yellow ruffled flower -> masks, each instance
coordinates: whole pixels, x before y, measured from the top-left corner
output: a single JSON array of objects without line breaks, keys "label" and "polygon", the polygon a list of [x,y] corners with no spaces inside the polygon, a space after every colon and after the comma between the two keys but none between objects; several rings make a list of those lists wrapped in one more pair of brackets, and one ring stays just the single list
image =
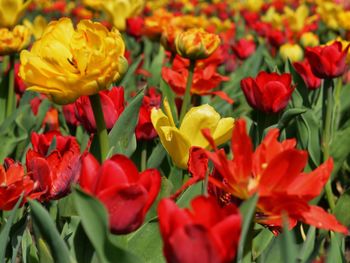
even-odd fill
[{"label": "yellow ruffled flower", "polygon": [[14,54],[12,53],[17,53],[28,46],[30,42],[31,37],[31,33],[29,29],[27,27],[20,25],[18,25],[13,28],[13,30],[9,30],[8,28],[0,28],[0,56]]},{"label": "yellow ruffled flower", "polygon": [[279,50],[281,58],[285,61],[288,59],[292,62],[301,61],[303,58],[303,51],[300,45],[296,44],[286,43],[281,46]]},{"label": "yellow ruffled flower", "polygon": [[350,29],[350,11],[345,11],[340,13],[339,13],[338,17],[339,19],[339,23],[342,28],[349,31]]},{"label": "yellow ruffled flower", "polygon": [[319,45],[319,39],[317,35],[311,32],[305,32],[307,33],[303,33],[300,38],[300,42],[303,47],[314,47]]},{"label": "yellow ruffled flower", "polygon": [[32,22],[26,19],[23,22],[24,25],[30,29],[35,38],[35,39],[39,39],[42,35],[44,31],[48,24],[47,20],[43,16],[39,15],[34,18],[33,22]]},{"label": "yellow ruffled flower", "polygon": [[183,57],[193,60],[204,59],[208,57],[219,47],[220,43],[220,39],[218,35],[209,33],[204,30],[200,28],[192,28],[177,35],[175,42],[176,49],[178,54]]},{"label": "yellow ruffled flower", "polygon": [[176,166],[183,169],[187,169],[187,165],[189,157],[189,151],[192,146],[196,146],[208,149],[210,146],[200,131],[205,128],[209,128],[212,135],[215,141],[216,145],[222,144],[229,140],[232,135],[232,132],[234,124],[234,119],[230,117],[226,118],[221,118],[214,108],[207,104],[191,108],[185,115],[181,124],[180,129],[176,127],[173,120],[168,102],[165,99],[164,104],[165,113],[160,109],[153,108],[151,114],[151,119],[154,126],[164,147],[172,159]]},{"label": "yellow ruffled flower", "polygon": [[108,17],[108,20],[119,30],[124,31],[126,27],[126,22],[127,18],[133,17],[139,15],[143,10],[145,4],[145,0],[84,0],[83,3],[85,5],[96,10],[104,11]]},{"label": "yellow ruffled flower", "polygon": [[11,28],[15,26],[17,24],[24,14],[31,2],[31,0],[26,1],[24,0],[0,0],[0,27],[4,27]]},{"label": "yellow ruffled flower", "polygon": [[108,88],[111,83],[120,79],[127,69],[127,62],[124,56],[125,45],[121,36],[117,30],[108,31],[102,24],[93,22],[89,20],[81,20],[77,26],[75,31],[72,22],[69,18],[61,18],[60,20],[49,23],[41,38],[34,43],[30,52],[25,50],[21,52],[20,57],[21,63],[19,75],[29,86],[28,90],[40,92],[48,95],[48,97],[58,104],[67,104],[73,102],[79,97],[83,95],[91,95]]}]

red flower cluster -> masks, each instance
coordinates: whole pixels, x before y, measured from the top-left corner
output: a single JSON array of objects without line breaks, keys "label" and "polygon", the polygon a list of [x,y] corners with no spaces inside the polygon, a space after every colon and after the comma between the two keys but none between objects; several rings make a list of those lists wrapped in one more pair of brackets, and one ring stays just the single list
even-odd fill
[{"label": "red flower cluster", "polygon": [[151,112],[152,108],[159,108],[161,103],[161,94],[158,93],[155,88],[150,88],[145,95],[140,109],[138,123],[135,130],[135,133],[137,140],[151,140],[157,137],[157,133],[153,126],[152,122],[151,121]]},{"label": "red flower cluster", "polygon": [[[88,132],[92,133],[96,133],[96,124],[91,105],[90,101],[88,96],[82,96],[74,102],[76,103],[63,106],[63,112],[68,123],[75,125],[81,123]],[[123,111],[125,102],[124,99],[124,89],[121,87],[114,87],[110,90],[104,90],[98,93],[101,100],[102,108],[107,129],[112,129],[115,123]]]},{"label": "red flower cluster", "polygon": [[144,220],[146,214],[159,193],[161,181],[160,173],[155,169],[149,169],[139,173],[133,162],[123,155],[116,155],[105,161],[101,166],[98,162],[90,153],[83,158],[80,179],[80,184],[83,189],[89,193],[97,197],[106,207],[109,213],[109,218],[111,231],[116,234],[124,234],[129,233],[140,227]]},{"label": "red flower cluster", "polygon": [[[224,59],[220,48],[209,57],[206,59],[196,61],[196,66],[194,71],[193,82],[191,89],[192,94],[206,95],[213,89],[217,87],[221,82],[230,80],[228,79],[230,78],[220,75],[217,71],[218,66],[222,64]],[[172,89],[177,95],[182,95],[185,93],[186,85],[188,74],[189,60],[182,58],[178,55],[176,55],[171,68],[163,67],[162,70],[162,76]]]},{"label": "red flower cluster", "polygon": [[163,249],[167,262],[178,263],[207,262],[227,263],[232,261],[236,253],[236,249],[239,241],[241,229],[241,219],[237,209],[234,205],[230,205],[223,208],[220,207],[214,198],[210,197],[199,196],[191,201],[192,210],[178,208],[176,204],[170,199],[163,199],[158,206],[158,212],[160,228],[164,244]]},{"label": "red flower cluster", "polygon": [[257,149],[253,152],[251,139],[246,131],[246,124],[244,120],[237,120],[233,134],[231,147],[233,152],[234,160],[227,159],[223,150],[218,150],[208,130],[202,131],[215,150],[214,153],[206,151],[207,155],[213,162],[216,170],[224,180],[220,180],[210,177],[210,180],[214,185],[240,199],[246,199],[258,192],[259,198],[257,205],[257,212],[256,221],[271,227],[282,227],[282,221],[281,215],[284,211],[288,214],[291,228],[295,225],[298,220],[316,227],[344,233],[348,232],[347,228],[339,223],[333,215],[329,214],[320,207],[313,205],[307,203],[320,194],[330,175],[333,167],[333,161],[330,159],[310,173],[304,173],[303,171],[307,163],[308,156],[306,151],[296,149],[296,139],[291,139],[280,142],[278,141],[279,129],[271,129]]}]

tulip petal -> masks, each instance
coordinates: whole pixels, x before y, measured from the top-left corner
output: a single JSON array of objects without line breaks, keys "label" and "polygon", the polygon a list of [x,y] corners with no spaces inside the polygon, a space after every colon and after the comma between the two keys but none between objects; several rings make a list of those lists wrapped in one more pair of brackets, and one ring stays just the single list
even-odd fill
[{"label": "tulip petal", "polygon": [[222,144],[226,142],[232,137],[232,133],[234,125],[234,119],[230,117],[226,118],[224,118],[220,119],[217,125],[217,126],[213,132],[213,136],[215,143],[217,146]]}]

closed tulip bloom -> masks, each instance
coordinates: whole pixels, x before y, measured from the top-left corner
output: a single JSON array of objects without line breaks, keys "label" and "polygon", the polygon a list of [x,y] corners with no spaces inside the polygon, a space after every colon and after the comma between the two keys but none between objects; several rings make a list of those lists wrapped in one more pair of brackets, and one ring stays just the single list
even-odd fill
[{"label": "closed tulip bloom", "polygon": [[[64,196],[70,192],[70,186],[78,180],[81,160],[80,149],[79,145],[75,138],[71,136],[62,136],[59,132],[54,131],[44,134],[32,133],[31,141],[33,148],[28,150],[26,157],[27,172],[31,175],[32,179],[37,183],[34,192],[43,191],[44,193],[41,197],[41,201],[48,201],[54,199],[58,199]],[[56,147],[52,149],[53,144],[53,140],[55,140]]]},{"label": "closed tulip bloom", "polygon": [[22,17],[24,14],[29,5],[31,4],[32,0],[0,0],[0,28],[4,27],[11,28],[15,26]]},{"label": "closed tulip bloom", "polygon": [[246,59],[250,56],[255,52],[256,46],[254,40],[244,39],[240,39],[232,48],[235,54],[238,58],[242,60]]},{"label": "closed tulip bloom", "polygon": [[168,102],[165,99],[164,104],[166,114],[160,109],[153,108],[151,114],[151,120],[160,138],[161,142],[168,153],[171,157],[175,165],[183,169],[187,169],[187,165],[189,157],[189,151],[192,146],[196,146],[204,148],[210,147],[208,143],[201,133],[201,129],[205,128],[209,128],[211,131],[217,144],[223,144],[230,138],[234,124],[234,119],[230,117],[226,118],[221,118],[214,108],[207,104],[196,107],[194,107],[187,112],[179,128],[176,127],[173,120]]},{"label": "closed tulip bloom", "polygon": [[118,234],[126,234],[132,232],[142,225],[147,212],[155,200],[159,192],[161,183],[161,177],[159,172],[155,169],[148,169],[140,173],[138,172],[137,168],[131,160],[122,155],[116,155],[105,161],[101,166],[98,162],[90,153],[83,157],[80,179],[80,184],[83,189],[89,193],[97,197],[107,208],[109,215],[110,228],[113,233]]},{"label": "closed tulip bloom", "polygon": [[325,79],[328,78],[335,78],[340,76],[345,73],[346,67],[346,59],[350,44],[343,49],[341,42],[335,41],[333,44],[324,46],[319,46],[311,48],[306,48],[305,55],[311,66],[312,72],[319,78]]},{"label": "closed tulip bloom", "polygon": [[79,21],[76,31],[73,27],[72,21],[68,18],[62,18],[58,21],[51,22],[46,29],[41,38],[34,43],[31,51],[23,50],[20,56],[21,61],[20,76],[29,86],[28,90],[40,92],[45,94],[56,103],[61,104],[68,104],[75,101],[79,97],[85,95],[92,95],[97,93],[101,90],[107,89],[112,82],[116,81],[123,75],[127,68],[127,62],[124,56],[125,46],[120,34],[116,29],[110,32],[101,24],[86,20]]},{"label": "closed tulip bloom", "polygon": [[288,58],[291,62],[294,62],[299,61],[303,59],[303,51],[301,47],[297,44],[286,43],[281,46],[279,50],[281,58],[284,60],[282,61],[287,61]]},{"label": "closed tulip bloom", "polygon": [[241,81],[241,87],[248,102],[251,107],[260,111],[267,113],[276,113],[284,109],[287,105],[290,99],[295,87],[291,86],[292,79],[290,74],[285,73],[280,75],[276,73],[269,73],[262,71],[257,76],[255,79],[251,77],[246,78]]},{"label": "closed tulip bloom", "polygon": [[227,263],[232,261],[236,253],[241,231],[241,218],[237,209],[234,205],[230,205],[223,208],[219,206],[214,197],[209,197],[199,196],[192,200],[191,205],[193,209],[181,209],[170,199],[164,199],[159,203],[158,212],[160,230],[163,240],[163,252],[168,263],[184,263],[203,262],[208,263],[212,262],[219,263]]},{"label": "closed tulip bloom", "polygon": [[31,38],[31,34],[30,29],[24,26],[20,25],[17,26],[15,26],[11,31],[7,28],[0,28],[0,56],[7,55],[20,52],[20,51],[28,46],[30,42]]},{"label": "closed tulip bloom", "polygon": [[175,44],[177,52],[180,56],[193,60],[204,59],[210,56],[219,46],[221,41],[218,35],[207,32],[201,28],[193,28],[186,31],[180,33],[176,36],[175,40]]},{"label": "closed tulip bloom", "polygon": [[315,76],[312,71],[309,63],[308,60],[306,60],[302,62],[297,62],[293,63],[293,65],[295,69],[302,78],[304,81],[304,82],[309,89],[316,89],[320,87],[321,83],[321,79]]},{"label": "closed tulip bloom", "polygon": [[[99,94],[101,102],[103,114],[107,129],[111,130],[124,109],[124,88],[120,87],[114,87],[110,90],[105,90],[100,92]],[[96,133],[96,123],[90,101],[87,96],[82,96],[75,101],[76,115],[77,119],[84,127],[88,132],[92,133]]]}]

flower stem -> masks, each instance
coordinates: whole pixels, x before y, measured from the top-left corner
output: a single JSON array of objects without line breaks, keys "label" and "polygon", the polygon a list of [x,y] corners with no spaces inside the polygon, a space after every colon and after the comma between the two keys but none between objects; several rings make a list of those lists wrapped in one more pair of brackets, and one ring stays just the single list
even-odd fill
[{"label": "flower stem", "polygon": [[93,111],[96,124],[98,140],[99,144],[100,154],[100,159],[101,163],[106,159],[109,148],[109,143],[107,131],[104,118],[102,107],[100,99],[99,94],[96,94],[89,96],[90,101]]},{"label": "flower stem", "polygon": [[[323,161],[327,161],[330,156],[330,147],[332,123],[333,101],[333,79],[325,79],[323,89],[323,103],[322,110],[323,128],[322,139]],[[325,187],[326,196],[328,201],[329,206],[332,212],[334,210],[335,206],[334,196],[332,191],[331,184],[332,179],[330,177]]]},{"label": "flower stem", "polygon": [[147,166],[147,142],[145,141],[143,142],[142,143],[141,158],[141,171],[142,171],[146,170]]},{"label": "flower stem", "polygon": [[186,88],[182,105],[180,115],[180,123],[181,123],[189,107],[191,99],[191,90],[193,77],[196,61],[194,60],[190,60],[190,63],[188,71],[189,71],[187,79]]},{"label": "flower stem", "polygon": [[15,75],[15,69],[14,71],[15,63],[15,56],[16,55],[12,54],[8,57],[10,57],[9,62],[9,73],[8,92],[6,108],[6,117],[9,117],[13,112],[15,108],[15,98],[16,100],[15,93],[14,81]]}]

